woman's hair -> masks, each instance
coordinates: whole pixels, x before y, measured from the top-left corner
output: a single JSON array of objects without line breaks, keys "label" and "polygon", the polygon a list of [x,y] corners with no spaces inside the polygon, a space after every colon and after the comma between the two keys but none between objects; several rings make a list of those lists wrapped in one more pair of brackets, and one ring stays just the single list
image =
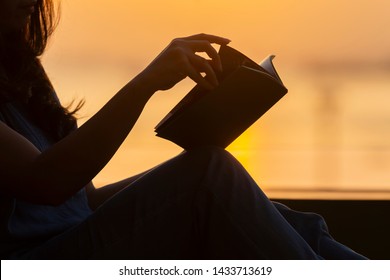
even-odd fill
[{"label": "woman's hair", "polygon": [[6,72],[6,78],[0,79],[0,100],[16,100],[25,104],[31,117],[35,123],[50,135],[54,141],[58,141],[71,132],[76,127],[76,121],[75,114],[82,105],[82,101],[77,105],[75,109],[71,111],[61,105],[54,92],[53,87],[40,62],[39,56],[43,54],[50,36],[53,32],[58,22],[54,5],[52,0],[38,0],[33,14],[31,15],[27,24],[23,29],[13,33],[5,34],[0,35],[0,60]]}]

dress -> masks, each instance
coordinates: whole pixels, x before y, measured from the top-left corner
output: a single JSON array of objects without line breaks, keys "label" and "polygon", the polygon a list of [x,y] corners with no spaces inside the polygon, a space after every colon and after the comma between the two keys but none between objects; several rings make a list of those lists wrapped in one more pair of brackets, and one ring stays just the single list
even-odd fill
[{"label": "dress", "polygon": [[[3,258],[20,259],[364,259],[364,257],[336,241],[329,235],[327,227],[321,216],[313,213],[305,213],[294,211],[281,204],[271,202],[237,160],[223,149],[212,147],[202,147],[195,150],[185,152],[151,170],[98,208],[93,214],[88,207],[84,189],[59,208],[28,204],[14,200],[7,219],[2,218],[3,232],[1,238]],[[13,127],[12,122],[25,123],[26,119],[20,119],[20,109],[11,104],[1,106],[1,119]],[[43,134],[34,128],[31,136],[19,131],[38,147],[43,149],[51,144],[49,142],[41,144],[36,139]],[[2,203],[2,207],[8,203]]]}]

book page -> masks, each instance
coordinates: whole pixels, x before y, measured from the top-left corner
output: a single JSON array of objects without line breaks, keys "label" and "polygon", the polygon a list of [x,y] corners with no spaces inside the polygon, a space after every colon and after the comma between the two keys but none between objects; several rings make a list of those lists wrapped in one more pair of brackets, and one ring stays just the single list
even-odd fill
[{"label": "book page", "polygon": [[267,57],[259,64],[255,62],[242,53],[233,48],[226,45],[220,47],[219,52],[221,59],[224,71],[222,75],[220,80],[222,80],[232,73],[235,70],[241,66],[245,66],[258,71],[262,71],[270,75],[283,85],[282,81],[277,73],[272,61],[275,56],[274,55],[270,55]]},{"label": "book page", "polygon": [[280,78],[273,64],[272,60],[274,59],[275,55],[270,55],[262,61],[259,65],[270,74],[275,78],[276,78],[282,85],[283,83]]}]

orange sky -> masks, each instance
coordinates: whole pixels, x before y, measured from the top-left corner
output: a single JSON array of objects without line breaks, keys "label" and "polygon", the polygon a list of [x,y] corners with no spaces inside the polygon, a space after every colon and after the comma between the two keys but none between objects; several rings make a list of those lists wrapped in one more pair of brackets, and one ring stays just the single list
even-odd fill
[{"label": "orange sky", "polygon": [[355,58],[361,56],[380,59],[385,57],[389,59],[390,39],[390,20],[388,16],[390,2],[385,0],[358,0],[354,1],[340,0],[317,1],[303,0],[240,0],[121,0],[107,1],[99,0],[62,0],[62,21],[56,37],[56,44],[52,48],[52,54],[56,56],[59,52],[73,56],[82,55],[86,52],[104,53],[108,57],[118,56],[125,58],[151,59],[171,38],[202,32],[217,34],[231,38],[235,45],[250,55],[274,52],[289,60],[314,59],[332,59],[344,56]]}]

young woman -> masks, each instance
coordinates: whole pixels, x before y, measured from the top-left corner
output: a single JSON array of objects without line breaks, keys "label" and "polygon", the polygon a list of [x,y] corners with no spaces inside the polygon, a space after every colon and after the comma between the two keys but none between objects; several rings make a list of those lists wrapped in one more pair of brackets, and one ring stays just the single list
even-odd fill
[{"label": "young woman", "polygon": [[[1,257],[13,259],[227,259],[312,259],[333,258],[358,259],[363,257],[332,239],[322,218],[315,214],[295,212],[280,204],[272,203],[238,162],[224,150],[213,147],[204,147],[185,152],[145,173],[96,190],[91,181],[110,159],[130,132],[150,97],[158,91],[169,89],[187,76],[206,88],[217,86],[216,72],[221,70],[220,58],[211,44],[228,44],[229,40],[216,36],[201,34],[173,40],[149,66],[127,84],[97,113],[81,127],[77,128],[74,113],[61,106],[39,60],[56,22],[51,0],[0,0],[0,205],[1,209],[0,226]],[[207,52],[211,61],[198,56],[194,52]]]}]

